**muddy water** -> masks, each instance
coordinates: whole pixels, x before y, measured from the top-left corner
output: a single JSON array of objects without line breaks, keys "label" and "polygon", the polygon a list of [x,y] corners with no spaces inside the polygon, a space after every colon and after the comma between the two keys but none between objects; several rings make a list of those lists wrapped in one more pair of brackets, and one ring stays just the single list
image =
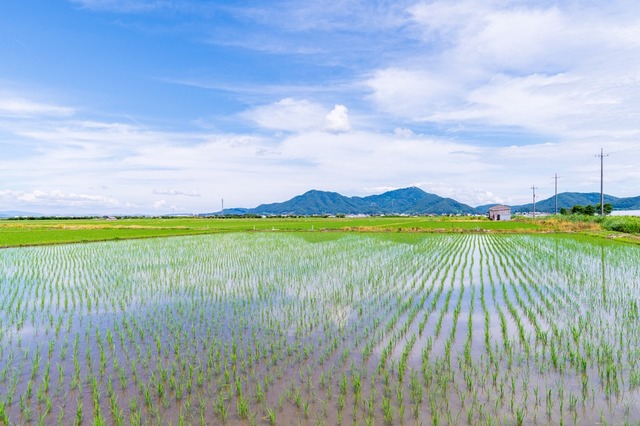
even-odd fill
[{"label": "muddy water", "polygon": [[210,424],[296,424],[499,423],[556,424],[562,422],[640,422],[637,404],[640,381],[640,337],[637,310],[640,281],[637,248],[555,237],[471,235],[428,235],[411,243],[361,235],[330,238],[275,234],[239,234],[0,250],[0,414],[15,424],[173,423]]}]

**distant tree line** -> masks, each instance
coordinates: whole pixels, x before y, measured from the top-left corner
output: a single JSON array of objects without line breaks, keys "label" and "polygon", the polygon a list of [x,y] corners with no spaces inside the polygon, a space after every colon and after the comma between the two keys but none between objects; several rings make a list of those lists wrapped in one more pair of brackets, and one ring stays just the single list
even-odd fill
[{"label": "distant tree line", "polygon": [[[575,205],[569,209],[563,208],[560,209],[560,213],[563,215],[581,215],[592,216],[595,214],[600,212],[601,208],[600,204],[594,205],[588,205],[584,206],[580,205]],[[604,214],[606,215],[610,214],[613,210],[613,206],[609,203],[605,203],[603,207]]]},{"label": "distant tree line", "polygon": [[18,221],[27,220],[39,220],[37,221],[46,220],[79,220],[94,219],[98,219],[98,216],[19,216],[17,217],[11,217],[3,218],[1,219]]}]

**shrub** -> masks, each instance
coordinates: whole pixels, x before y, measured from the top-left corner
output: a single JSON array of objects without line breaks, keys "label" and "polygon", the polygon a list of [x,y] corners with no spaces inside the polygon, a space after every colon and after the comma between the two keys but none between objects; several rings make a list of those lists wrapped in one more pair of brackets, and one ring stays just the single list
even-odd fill
[{"label": "shrub", "polygon": [[626,216],[617,216],[613,217],[609,217],[605,218],[602,224],[603,228],[608,230],[613,231],[628,233],[640,233],[640,218],[636,217]]}]

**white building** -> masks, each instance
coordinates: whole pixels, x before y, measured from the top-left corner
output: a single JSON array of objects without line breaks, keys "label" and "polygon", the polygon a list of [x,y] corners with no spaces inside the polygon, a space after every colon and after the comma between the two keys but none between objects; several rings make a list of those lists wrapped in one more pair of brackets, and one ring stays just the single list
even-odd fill
[{"label": "white building", "polygon": [[490,208],[488,214],[489,219],[492,220],[505,221],[509,221],[511,217],[511,211],[510,207],[503,205],[497,205]]}]

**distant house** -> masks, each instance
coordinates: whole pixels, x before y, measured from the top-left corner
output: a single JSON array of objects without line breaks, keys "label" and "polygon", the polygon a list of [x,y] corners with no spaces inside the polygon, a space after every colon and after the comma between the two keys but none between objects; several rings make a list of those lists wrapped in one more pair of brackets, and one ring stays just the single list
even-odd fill
[{"label": "distant house", "polygon": [[509,221],[511,217],[511,211],[510,207],[503,205],[497,205],[490,208],[488,214],[489,219],[492,220],[505,221]]}]

